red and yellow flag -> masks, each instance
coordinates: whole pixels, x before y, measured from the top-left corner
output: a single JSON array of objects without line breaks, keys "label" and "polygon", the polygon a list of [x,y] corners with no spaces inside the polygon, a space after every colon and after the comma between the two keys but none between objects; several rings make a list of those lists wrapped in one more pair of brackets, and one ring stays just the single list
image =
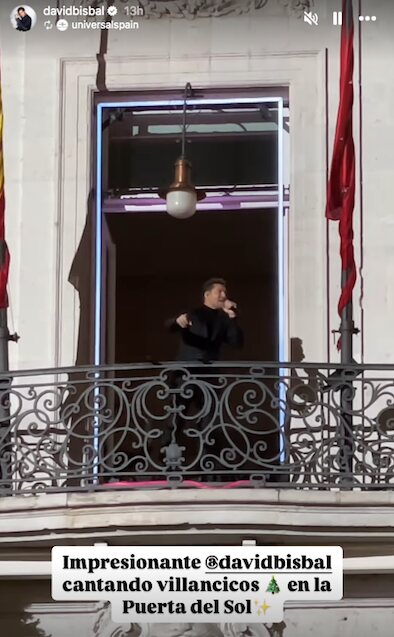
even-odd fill
[{"label": "red and yellow flag", "polygon": [[8,308],[8,301],[7,288],[9,269],[10,257],[7,245],[5,239],[5,203],[4,180],[4,169],[3,146],[3,111],[1,91],[1,84],[0,87],[0,309]]}]

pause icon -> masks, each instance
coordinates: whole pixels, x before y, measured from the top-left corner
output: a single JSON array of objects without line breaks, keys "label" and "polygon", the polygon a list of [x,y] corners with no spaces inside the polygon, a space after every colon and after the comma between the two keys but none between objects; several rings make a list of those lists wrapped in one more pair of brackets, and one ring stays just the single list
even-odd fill
[{"label": "pause icon", "polygon": [[333,25],[336,26],[341,26],[342,24],[342,11],[336,12],[338,11],[334,11],[333,14]]}]

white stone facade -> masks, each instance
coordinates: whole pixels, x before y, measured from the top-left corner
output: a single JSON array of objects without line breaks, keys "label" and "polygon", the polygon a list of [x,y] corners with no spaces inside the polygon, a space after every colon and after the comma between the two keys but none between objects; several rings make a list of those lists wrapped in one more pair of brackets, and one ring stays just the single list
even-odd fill
[{"label": "white stone facade", "polygon": [[[318,632],[324,637],[339,635],[366,637],[375,631],[384,637],[389,637],[394,613],[393,581],[394,565],[392,554],[394,521],[392,513],[392,494],[310,493],[269,489],[228,492],[135,492],[57,495],[7,498],[1,499],[0,572],[0,628],[16,637],[24,635],[20,625],[34,621],[42,632],[41,637],[65,637],[73,632],[81,636],[114,637],[300,637]],[[54,542],[60,545],[102,543],[129,546],[145,544],[219,545],[240,544],[245,538],[254,539],[258,545],[282,543],[289,544],[343,545],[345,554],[345,597],[341,602],[295,603],[287,605],[283,624],[254,626],[167,624],[133,626],[113,624],[108,603],[54,602],[50,596],[50,549]],[[33,630],[28,637],[40,637]]]},{"label": "white stone facade", "polygon": [[[324,213],[327,160],[331,152],[338,100],[339,30],[332,27],[330,2],[317,2],[322,28],[311,28],[287,13],[286,2],[281,0],[249,13],[216,18],[146,20],[133,34],[109,32],[106,73],[107,89],[127,91],[182,88],[186,82],[209,88],[289,86],[290,98],[291,155],[290,168],[291,202],[289,229],[289,335],[303,338],[307,360],[324,361],[338,357],[329,331],[338,327],[336,308],[339,290],[338,226],[330,224],[327,241]],[[78,298],[67,277],[84,225],[91,167],[92,95],[96,87],[97,55],[100,44],[98,31],[61,33],[38,26],[26,37],[11,30],[8,19],[13,3],[0,8],[1,67],[5,133],[6,227],[12,259],[10,286],[10,327],[23,337],[18,345],[10,345],[11,368],[26,369],[74,364],[79,317]],[[394,126],[391,110],[394,99],[394,77],[387,71],[394,52],[393,31],[386,0],[363,0],[363,11],[378,16],[377,23],[362,28],[362,69],[356,53],[354,131],[358,159],[355,239],[357,264],[363,267],[355,292],[355,319],[362,332],[356,340],[355,357],[366,362],[394,363],[394,333],[392,329],[394,268],[392,199]],[[171,492],[174,507],[171,533],[164,534],[165,541],[237,542],[254,534],[261,541],[346,542],[351,555],[392,554],[393,526],[391,493],[365,494],[297,492],[283,494],[267,489],[262,499],[258,491],[242,492],[242,503],[228,493],[218,502],[212,494],[193,493],[186,504],[178,492]],[[7,596],[0,595],[0,633],[14,637],[30,636],[81,637],[276,637],[392,635],[394,612],[391,590],[380,590],[372,600],[373,581],[361,582],[359,594],[332,607],[288,607],[283,625],[259,627],[201,626],[118,627],[111,623],[107,606],[54,604],[47,593],[33,600],[38,585],[31,571],[24,591],[15,594],[7,607]],[[132,502],[123,496],[86,495],[0,499],[2,559],[46,560],[52,541],[154,542],[163,535],[161,528],[168,510],[168,494],[153,497],[132,493]],[[23,613],[39,624],[26,633]],[[243,522],[234,528],[233,521],[243,513]],[[9,588],[9,572],[2,582]],[[359,77],[363,96],[360,104]]]},{"label": "white stone facade", "polygon": [[[339,272],[337,224],[330,224],[328,265],[324,214],[327,159],[331,151],[338,101],[339,31],[332,26],[329,3],[319,2],[320,28],[311,28],[287,12],[282,3],[272,1],[253,13],[215,18],[145,20],[133,35],[113,31],[108,33],[107,86],[110,90],[181,88],[187,80],[196,86],[225,87],[288,85],[290,92],[291,158],[291,198],[289,252],[289,335],[303,338],[307,360],[327,360],[328,348],[333,361],[337,355],[329,331],[338,327],[336,311],[339,289]],[[19,344],[11,347],[12,368],[34,368],[74,363],[79,314],[77,295],[67,279],[86,216],[90,163],[91,92],[95,89],[100,34],[96,31],[46,31],[38,25],[27,37],[17,38],[5,19],[1,21],[2,83],[4,107],[7,214],[7,231],[12,256],[11,279],[12,325],[23,336]],[[394,299],[392,292],[391,205],[392,144],[393,128],[389,110],[394,89],[392,78],[387,74],[385,61],[392,57],[393,45],[386,1],[364,3],[380,18],[374,25],[364,25],[362,37],[362,112],[363,224],[360,228],[360,173],[357,177],[357,205],[355,213],[355,240],[358,266],[363,258],[363,279],[359,278],[355,295],[355,320],[364,333],[356,339],[355,355],[360,359],[364,343],[365,362],[392,362],[393,355],[391,321]],[[356,36],[354,132],[358,152],[360,148],[359,132],[358,47]],[[359,301],[363,282],[362,317]]]}]

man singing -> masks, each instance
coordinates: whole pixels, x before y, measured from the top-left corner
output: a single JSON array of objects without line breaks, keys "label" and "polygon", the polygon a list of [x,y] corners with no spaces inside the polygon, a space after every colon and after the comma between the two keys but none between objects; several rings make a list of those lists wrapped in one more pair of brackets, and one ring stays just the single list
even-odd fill
[{"label": "man singing", "polygon": [[203,305],[195,310],[181,314],[177,317],[166,322],[167,327],[171,332],[180,334],[181,344],[177,360],[207,363],[220,360],[221,349],[224,344],[241,347],[243,343],[243,333],[237,322],[237,304],[227,298],[226,282],[219,278],[212,278],[203,285]]},{"label": "man singing", "polygon": [[[181,339],[177,361],[192,363],[192,367],[187,368],[192,375],[191,379],[181,371],[176,370],[169,384],[177,389],[176,402],[178,413],[175,419],[177,436],[186,429],[184,438],[179,441],[185,445],[185,461],[189,471],[198,473],[198,479],[208,475],[208,480],[221,480],[220,469],[223,465],[219,459],[221,450],[229,443],[223,437],[221,427],[215,426],[217,417],[215,399],[212,403],[207,402],[205,390],[210,386],[212,370],[208,364],[220,360],[222,346],[226,344],[239,347],[243,345],[243,334],[237,320],[237,304],[227,298],[226,282],[219,278],[212,278],[203,285],[203,304],[198,308],[180,315],[176,318],[170,319],[166,324],[170,332],[178,333]],[[191,428],[198,428],[200,434],[186,432]],[[165,442],[168,443],[172,432],[167,429]],[[205,463],[209,451],[209,464]],[[219,396],[217,388],[212,390]]]}]

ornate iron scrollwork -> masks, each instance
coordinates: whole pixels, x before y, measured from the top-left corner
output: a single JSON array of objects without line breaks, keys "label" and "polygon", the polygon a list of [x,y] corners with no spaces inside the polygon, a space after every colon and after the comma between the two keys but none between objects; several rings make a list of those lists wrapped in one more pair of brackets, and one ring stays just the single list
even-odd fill
[{"label": "ornate iron scrollwork", "polygon": [[3,493],[68,489],[93,489],[119,482],[143,487],[145,482],[156,481],[173,486],[203,483],[233,483],[263,488],[273,484],[301,488],[333,488],[347,484],[356,488],[390,487],[394,482],[394,373],[380,377],[377,370],[331,370],[329,366],[301,368],[291,364],[284,370],[252,363],[225,363],[198,367],[137,365],[120,368],[52,370],[50,378],[38,376],[27,382],[15,375],[0,382],[0,486]]}]

